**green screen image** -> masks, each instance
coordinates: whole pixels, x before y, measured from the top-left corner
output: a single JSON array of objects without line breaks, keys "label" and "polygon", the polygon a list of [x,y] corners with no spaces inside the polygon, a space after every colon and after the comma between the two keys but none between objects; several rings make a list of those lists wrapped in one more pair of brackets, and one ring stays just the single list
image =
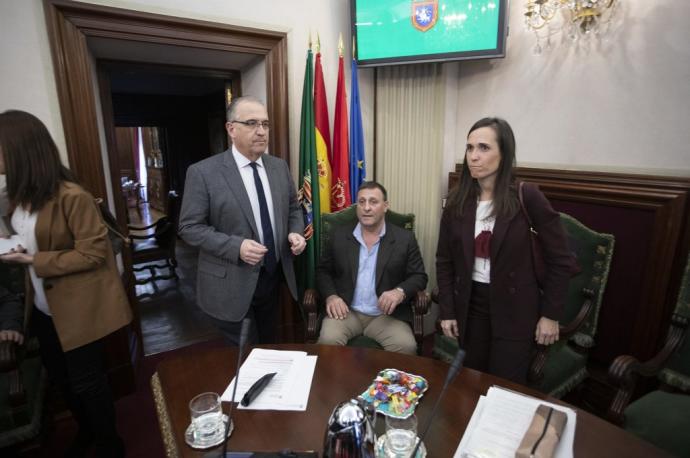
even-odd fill
[{"label": "green screen image", "polygon": [[381,59],[399,57],[492,50],[498,49],[499,23],[499,0],[441,0],[435,1],[393,0],[356,0],[355,9],[355,24],[358,60]]}]

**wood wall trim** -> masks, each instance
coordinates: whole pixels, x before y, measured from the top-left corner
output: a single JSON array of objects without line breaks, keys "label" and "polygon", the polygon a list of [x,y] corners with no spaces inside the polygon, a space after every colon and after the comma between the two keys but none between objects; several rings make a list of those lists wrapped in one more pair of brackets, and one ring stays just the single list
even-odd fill
[{"label": "wood wall trim", "polygon": [[[600,320],[598,347],[593,354],[604,364],[620,353],[628,353],[644,360],[653,356],[664,340],[679,289],[685,259],[690,248],[690,178],[632,174],[580,171],[522,167],[515,169],[518,179],[537,183],[558,211],[560,206],[569,206],[584,214],[572,214],[579,219],[587,216],[587,211],[617,211],[621,209],[632,214],[636,212],[647,216],[649,228],[636,246],[624,246],[617,243],[614,253],[614,267],[620,270],[615,273],[621,278],[621,269],[636,269],[640,272],[641,284],[609,283],[602,307],[602,314],[615,310],[620,315],[618,325],[626,328],[627,342],[606,342],[607,333],[612,331],[605,326],[614,326],[614,320],[610,319],[608,324]],[[645,264],[637,266],[615,265],[616,253],[637,249],[649,253]],[[615,288],[635,288],[635,304],[614,304],[609,300],[616,297]],[[455,171],[449,175],[449,187],[459,180],[462,165],[457,163]],[[602,227],[592,229],[606,232],[607,221],[600,221]],[[614,274],[612,267],[611,279]]]}]

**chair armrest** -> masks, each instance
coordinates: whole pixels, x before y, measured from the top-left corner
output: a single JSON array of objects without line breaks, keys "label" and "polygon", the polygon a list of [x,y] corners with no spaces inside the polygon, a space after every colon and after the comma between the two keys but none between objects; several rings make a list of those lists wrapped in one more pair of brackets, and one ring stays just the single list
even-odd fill
[{"label": "chair armrest", "polygon": [[4,341],[0,343],[0,373],[7,372],[11,370],[16,369],[17,365],[17,355],[18,343],[11,341]]},{"label": "chair armrest", "polygon": [[[576,334],[587,318],[593,306],[594,291],[584,287],[582,291],[585,300],[575,318],[565,325],[559,324],[559,340],[567,340]],[[533,384],[538,383],[544,377],[543,370],[546,362],[549,346],[537,344],[535,354],[529,368],[528,377],[528,383]]]},{"label": "chair armrest", "polygon": [[314,289],[307,289],[304,293],[302,304],[302,308],[306,318],[306,341],[309,343],[313,343],[317,341],[318,315],[318,309],[319,293]]},{"label": "chair armrest", "polygon": [[423,320],[429,309],[430,301],[430,294],[423,290],[417,292],[412,300],[411,304],[413,315],[413,331],[417,345],[417,350],[418,354],[422,354],[424,337],[424,331]]},{"label": "chair armrest", "polygon": [[608,374],[610,381],[619,387],[606,415],[609,420],[617,424],[621,424],[625,421],[623,413],[629,404],[635,389],[636,383],[639,376],[646,377],[656,376],[664,367],[669,359],[678,348],[682,342],[688,326],[688,318],[674,313],[671,320],[671,326],[664,345],[657,355],[643,363],[631,355],[622,355],[617,357],[610,366]]},{"label": "chair armrest", "polygon": [[572,321],[564,325],[559,325],[559,339],[568,339],[576,334],[587,318],[593,306],[594,292],[592,289],[587,288],[583,288],[582,292],[585,300],[578,313]]}]

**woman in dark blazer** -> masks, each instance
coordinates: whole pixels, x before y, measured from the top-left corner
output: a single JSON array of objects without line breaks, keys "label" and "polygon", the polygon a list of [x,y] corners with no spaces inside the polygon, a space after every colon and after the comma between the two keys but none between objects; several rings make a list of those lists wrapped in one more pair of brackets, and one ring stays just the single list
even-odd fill
[{"label": "woman in dark blazer", "polygon": [[535,185],[527,184],[523,188],[525,206],[538,233],[547,270],[542,293],[537,283],[532,257],[528,222],[521,211],[513,172],[515,161],[515,142],[512,130],[507,121],[497,118],[484,118],[473,125],[468,134],[465,156],[459,184],[451,191],[441,220],[436,264],[442,329],[445,335],[457,338],[467,353],[464,365],[525,384],[535,342],[548,346],[558,340],[558,324],[564,304],[573,259],[558,215]]},{"label": "woman in dark blazer", "polygon": [[131,322],[131,310],[120,279],[107,231],[93,197],[75,182],[69,171],[61,164],[57,148],[43,123],[31,114],[19,111],[8,111],[0,114],[0,173],[7,174],[7,195],[13,208],[11,224],[24,243],[11,253],[0,256],[1,261],[27,265],[27,306],[31,308],[31,330],[39,339],[42,360],[52,381],[60,388],[79,427],[78,434],[65,456],[85,456],[93,444],[97,457],[124,456],[124,445],[116,430],[114,406],[103,362],[104,358],[103,337]]}]

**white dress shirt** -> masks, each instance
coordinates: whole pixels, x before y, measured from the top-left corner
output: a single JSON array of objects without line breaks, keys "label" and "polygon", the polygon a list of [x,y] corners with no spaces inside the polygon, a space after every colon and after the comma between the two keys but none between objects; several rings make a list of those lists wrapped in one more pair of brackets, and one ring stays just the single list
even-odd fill
[{"label": "white dress shirt", "polygon": [[[253,170],[251,166],[251,161],[239,152],[233,144],[232,152],[249,198],[256,225],[261,243],[265,245],[264,240],[260,210],[258,195],[253,175]],[[274,241],[277,236],[275,222],[274,210],[270,185],[266,171],[261,156],[256,162],[257,166],[257,170],[263,187],[274,237]],[[277,261],[281,257],[276,245],[274,248]]]},{"label": "white dress shirt", "polygon": [[[35,234],[35,228],[37,220],[37,212],[28,212],[19,204],[15,209],[11,219],[11,223],[14,230],[22,241],[27,253],[34,256],[38,251],[37,241]],[[52,315],[48,304],[43,285],[44,279],[37,276],[33,265],[29,265],[28,269],[34,292],[34,305],[42,312],[47,315]]]}]

